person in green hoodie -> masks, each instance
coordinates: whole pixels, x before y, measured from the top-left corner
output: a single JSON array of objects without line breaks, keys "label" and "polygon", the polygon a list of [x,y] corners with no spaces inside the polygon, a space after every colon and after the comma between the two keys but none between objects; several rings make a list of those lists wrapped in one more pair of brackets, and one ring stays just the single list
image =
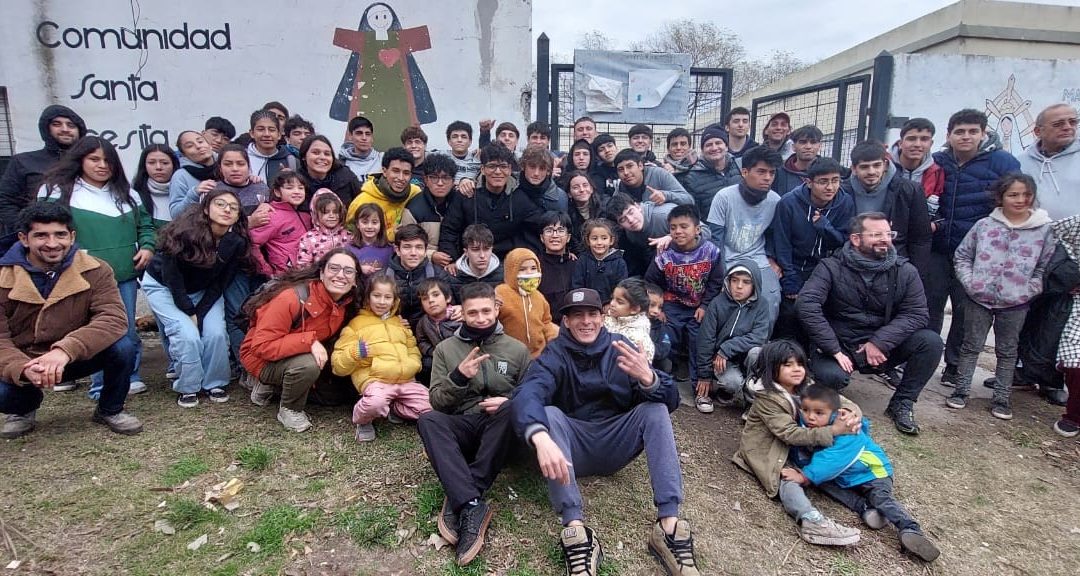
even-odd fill
[{"label": "person in green hoodie", "polygon": [[[70,208],[79,234],[80,246],[93,256],[105,261],[113,270],[128,318],[128,337],[135,350],[135,367],[131,375],[129,393],[136,394],[147,390],[139,375],[141,343],[135,328],[136,301],[139,275],[152,259],[155,246],[155,229],[149,212],[143,208],[137,194],[133,194],[115,148],[108,140],[95,136],[81,137],[46,175],[38,194],[39,199],[57,201]],[[91,377],[90,398],[97,399],[100,395],[104,376],[99,371]],[[65,382],[61,389],[73,390],[74,384]]]}]

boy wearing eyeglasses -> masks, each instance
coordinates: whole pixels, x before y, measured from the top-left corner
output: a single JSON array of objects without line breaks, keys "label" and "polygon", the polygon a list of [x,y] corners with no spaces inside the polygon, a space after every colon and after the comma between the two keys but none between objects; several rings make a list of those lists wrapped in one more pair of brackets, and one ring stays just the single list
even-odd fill
[{"label": "boy wearing eyeglasses", "polygon": [[568,247],[571,234],[571,222],[569,216],[562,212],[548,211],[543,215],[542,222],[541,241],[545,249],[539,253],[540,263],[543,273],[539,289],[552,310],[553,323],[560,324],[561,315],[558,311],[564,296],[571,289],[576,262],[571,256]]}]

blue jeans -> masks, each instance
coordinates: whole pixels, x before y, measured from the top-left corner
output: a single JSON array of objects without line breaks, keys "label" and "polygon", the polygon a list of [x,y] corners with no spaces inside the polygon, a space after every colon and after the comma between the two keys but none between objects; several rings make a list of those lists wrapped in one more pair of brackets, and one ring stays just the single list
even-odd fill
[{"label": "blue jeans", "polygon": [[[177,366],[178,378],[173,383],[173,390],[181,394],[193,394],[203,390],[227,387],[230,378],[228,337],[226,333],[224,314],[224,298],[220,297],[210,308],[202,320],[201,329],[193,323],[190,317],[176,306],[170,289],[162,285],[151,276],[145,275],[143,283],[143,289],[151,307],[163,326],[169,342],[169,354]],[[202,292],[187,295],[196,304],[201,300]]]},{"label": "blue jeans", "polygon": [[688,350],[689,376],[691,381],[695,383],[698,378],[698,359],[696,351],[700,323],[695,319],[695,309],[677,302],[667,301],[662,306],[666,321],[666,326],[669,331],[672,350]]},{"label": "blue jeans", "polygon": [[[118,283],[118,288],[128,319],[128,332],[126,337],[130,342],[134,350],[134,366],[130,376],[130,382],[140,381],[139,369],[141,364],[142,348],[142,342],[138,335],[135,324],[136,306],[138,286],[138,279],[133,279]],[[88,394],[91,399],[98,399],[101,393],[104,379],[103,372],[99,371],[90,375],[91,385]],[[64,377],[68,380],[72,379]]]},{"label": "blue jeans", "polygon": [[[135,356],[130,340],[124,337],[90,359],[71,362],[65,368],[62,376],[64,380],[72,380],[96,373],[103,374],[103,382],[99,395],[97,411],[106,416],[117,414],[122,411],[128,393]],[[25,381],[22,386],[0,380],[0,413],[8,414],[25,415],[38,409],[42,403],[44,395],[41,389]]]}]

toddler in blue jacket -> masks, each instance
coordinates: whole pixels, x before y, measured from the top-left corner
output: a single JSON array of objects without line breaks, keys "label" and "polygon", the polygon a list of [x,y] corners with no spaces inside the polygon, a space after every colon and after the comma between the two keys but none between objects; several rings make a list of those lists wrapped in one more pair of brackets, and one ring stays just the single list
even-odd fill
[{"label": "toddler in blue jacket", "polygon": [[[836,436],[833,445],[809,453],[806,448],[792,448],[792,460],[802,469],[784,468],[781,475],[784,479],[806,485],[813,484],[858,514],[871,529],[881,529],[890,521],[898,530],[902,548],[927,562],[935,560],[940,554],[939,549],[922,531],[919,525],[893,496],[892,465],[883,451],[869,436],[869,420],[863,417],[861,430],[856,434]],[[800,424],[809,428],[830,427],[840,407],[840,396],[836,390],[819,384],[812,384],[801,392]]]}]

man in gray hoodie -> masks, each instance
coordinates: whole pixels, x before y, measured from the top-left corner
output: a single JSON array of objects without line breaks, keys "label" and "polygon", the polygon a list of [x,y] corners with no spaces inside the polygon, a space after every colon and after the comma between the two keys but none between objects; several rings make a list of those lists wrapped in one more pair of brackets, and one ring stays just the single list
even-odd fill
[{"label": "man in gray hoodie", "polygon": [[1054,221],[1080,213],[1080,141],[1077,137],[1078,114],[1076,108],[1064,103],[1057,103],[1038,113],[1034,130],[1037,140],[1035,144],[1016,154],[1022,171],[1035,179],[1038,186],[1039,205],[1048,212]]},{"label": "man in gray hoodie", "polygon": [[695,205],[694,199],[670,172],[658,167],[644,165],[641,155],[631,149],[624,149],[615,156],[613,164],[616,169],[619,179],[615,186],[615,193],[624,193],[639,201],[650,201],[656,204],[670,203],[691,206]]}]

